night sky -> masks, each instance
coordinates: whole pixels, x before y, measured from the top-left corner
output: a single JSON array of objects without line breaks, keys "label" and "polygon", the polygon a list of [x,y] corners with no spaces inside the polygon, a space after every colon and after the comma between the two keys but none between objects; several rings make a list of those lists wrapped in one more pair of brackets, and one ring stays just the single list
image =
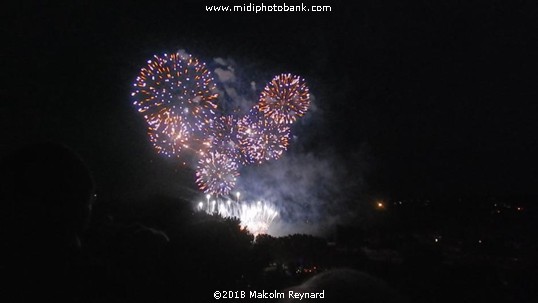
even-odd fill
[{"label": "night sky", "polygon": [[406,3],[399,1],[362,1],[352,6],[321,0],[316,4],[331,4],[333,11],[325,13],[205,13],[203,1],[134,4],[129,2],[96,4],[92,1],[72,1],[68,4],[52,1],[11,4],[3,14],[2,96],[1,107],[2,156],[24,144],[46,139],[62,141],[81,154],[94,174],[101,195],[120,196],[140,190],[158,190],[162,184],[194,184],[192,173],[155,154],[146,136],[144,122],[134,109],[129,93],[131,84],[146,60],[155,54],[183,49],[206,62],[218,57],[233,59],[247,80],[269,81],[273,75],[284,72],[300,74],[308,81],[317,109],[312,119],[297,130],[301,148],[316,151],[330,150],[332,156],[347,164],[358,151],[368,168],[364,175],[366,192],[397,197],[460,195],[500,196],[536,196],[538,192],[538,141],[537,102],[538,7],[535,1],[454,1]]}]

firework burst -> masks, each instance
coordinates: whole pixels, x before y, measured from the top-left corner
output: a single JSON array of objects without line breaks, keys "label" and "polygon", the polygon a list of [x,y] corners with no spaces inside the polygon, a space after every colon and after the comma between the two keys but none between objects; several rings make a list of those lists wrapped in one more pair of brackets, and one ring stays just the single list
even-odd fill
[{"label": "firework burst", "polygon": [[[186,142],[198,141],[210,122],[215,118],[216,102],[217,97],[215,83],[205,64],[188,54],[178,52],[169,55],[157,56],[147,62],[147,66],[141,69],[139,74],[135,81],[131,95],[135,101],[133,103],[139,112],[143,114],[150,127],[149,132],[156,149],[162,153],[169,154],[177,154]],[[177,145],[176,139],[179,132],[182,136]],[[160,119],[167,119],[167,121],[156,123]],[[154,126],[159,123],[159,127]]]},{"label": "firework burst", "polygon": [[196,171],[196,182],[201,190],[205,192],[220,195],[227,195],[235,185],[238,174],[239,176],[238,165],[234,158],[225,153],[215,152],[211,151],[204,154],[199,161]]},{"label": "firework burst", "polygon": [[310,104],[310,96],[308,87],[302,78],[289,74],[281,74],[273,78],[267,85],[262,92],[258,104],[259,110],[263,113],[265,117],[270,118],[279,124],[290,124],[296,121],[296,119],[303,116],[307,110]]},{"label": "firework burst", "polygon": [[280,124],[271,119],[267,119],[259,114],[258,109],[255,107],[251,112],[240,120],[238,128],[238,137],[241,149],[243,162],[247,164],[252,163],[260,164],[271,159],[278,159],[287,148],[289,144],[290,132],[290,127],[284,124]]},{"label": "firework burst", "polygon": [[163,154],[169,157],[175,157],[179,156],[179,152],[180,150],[188,147],[188,140],[190,137],[189,129],[181,121],[181,116],[171,114],[171,112],[164,107],[159,113],[145,117],[148,125],[148,135],[157,153]]},{"label": "firework burst", "polygon": [[260,95],[259,102],[242,118],[232,115],[223,115],[217,105],[218,96],[215,81],[204,63],[184,52],[179,51],[171,54],[155,55],[139,72],[131,92],[134,105],[146,120],[148,136],[156,151],[169,157],[180,157],[185,150],[191,151],[197,162],[196,173],[196,183],[203,192],[219,195],[227,195],[235,185],[239,168],[238,162],[245,164],[260,164],[266,161],[280,158],[289,145],[290,137],[290,125],[305,114],[310,104],[310,94],[304,79],[290,74],[282,74],[274,77],[266,86]]},{"label": "firework burst", "polygon": [[237,136],[238,132],[238,123],[237,119],[233,116],[221,116],[216,119],[210,123],[207,136],[209,144],[211,149],[217,151],[226,152],[232,154],[236,154],[238,147],[238,140]]}]

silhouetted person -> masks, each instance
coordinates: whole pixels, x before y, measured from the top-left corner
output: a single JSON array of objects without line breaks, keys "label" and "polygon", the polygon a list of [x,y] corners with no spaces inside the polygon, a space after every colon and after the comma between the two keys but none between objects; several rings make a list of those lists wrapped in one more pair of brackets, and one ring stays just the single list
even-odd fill
[{"label": "silhouetted person", "polygon": [[80,235],[87,225],[90,215],[94,186],[90,172],[79,156],[68,148],[60,144],[47,142],[28,146],[2,159],[0,166],[1,177],[0,192],[0,236],[1,250],[0,269],[6,292],[0,294],[2,302],[28,301],[33,298],[42,300],[51,299],[58,301],[74,301],[75,297],[83,296],[81,281],[85,272],[79,270]]}]

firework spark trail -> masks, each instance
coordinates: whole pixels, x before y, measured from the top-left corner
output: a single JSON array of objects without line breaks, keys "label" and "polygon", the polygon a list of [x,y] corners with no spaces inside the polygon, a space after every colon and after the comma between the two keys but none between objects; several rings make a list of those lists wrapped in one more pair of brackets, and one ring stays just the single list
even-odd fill
[{"label": "firework spark trail", "polygon": [[207,202],[199,202],[197,209],[210,214],[218,214],[225,218],[238,218],[241,223],[241,228],[244,228],[256,236],[260,234],[267,234],[269,228],[273,222],[279,215],[275,207],[266,202],[258,201],[254,203],[233,201],[232,199],[222,199],[210,200],[209,194],[207,197]]}]

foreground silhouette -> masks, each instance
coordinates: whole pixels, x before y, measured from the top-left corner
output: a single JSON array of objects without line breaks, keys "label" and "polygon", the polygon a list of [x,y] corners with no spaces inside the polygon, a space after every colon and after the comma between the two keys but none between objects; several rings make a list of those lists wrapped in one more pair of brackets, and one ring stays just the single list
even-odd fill
[{"label": "foreground silhouette", "polygon": [[4,302],[29,302],[33,299],[52,300],[56,302],[79,301],[78,298],[86,295],[84,289],[88,287],[89,275],[86,269],[87,265],[81,252],[81,234],[87,226],[90,215],[94,186],[90,172],[79,156],[68,148],[60,144],[49,142],[27,146],[1,160],[1,177],[0,194],[3,200],[0,205],[1,273],[4,291],[0,300]]}]

